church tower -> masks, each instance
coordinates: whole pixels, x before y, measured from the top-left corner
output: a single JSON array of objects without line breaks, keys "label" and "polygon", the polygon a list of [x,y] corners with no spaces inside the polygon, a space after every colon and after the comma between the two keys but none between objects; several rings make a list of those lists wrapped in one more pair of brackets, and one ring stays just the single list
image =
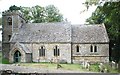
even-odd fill
[{"label": "church tower", "polygon": [[9,42],[13,34],[18,32],[20,27],[24,24],[22,23],[26,23],[24,18],[22,16],[19,11],[6,11],[2,13],[2,55],[4,59],[9,59],[10,44]]}]

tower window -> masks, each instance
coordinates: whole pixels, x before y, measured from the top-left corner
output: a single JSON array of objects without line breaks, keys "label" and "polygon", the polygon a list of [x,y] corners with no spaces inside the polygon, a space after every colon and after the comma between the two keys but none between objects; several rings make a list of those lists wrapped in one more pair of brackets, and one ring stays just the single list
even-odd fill
[{"label": "tower window", "polygon": [[59,51],[58,46],[55,46],[54,51],[54,56],[59,56],[60,54],[60,49]]},{"label": "tower window", "polygon": [[11,38],[11,35],[8,35],[8,40],[12,39]]},{"label": "tower window", "polygon": [[79,46],[77,44],[76,48],[76,52],[79,52]]},{"label": "tower window", "polygon": [[8,17],[8,25],[12,25],[12,18],[10,17]]},{"label": "tower window", "polygon": [[41,48],[39,50],[39,56],[45,56],[45,49],[42,45]]}]

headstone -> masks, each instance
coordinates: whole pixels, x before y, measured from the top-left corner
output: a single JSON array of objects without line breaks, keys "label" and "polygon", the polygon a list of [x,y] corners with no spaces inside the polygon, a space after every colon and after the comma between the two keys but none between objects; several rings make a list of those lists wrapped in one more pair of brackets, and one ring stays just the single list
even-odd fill
[{"label": "headstone", "polygon": [[85,61],[83,61],[82,63],[82,67],[84,70],[85,66]]},{"label": "headstone", "polygon": [[89,65],[88,61],[83,61],[82,64],[82,68],[90,70],[90,63]]},{"label": "headstone", "polygon": [[99,68],[100,72],[104,72],[105,67],[104,67],[103,63],[100,63]]},{"label": "headstone", "polygon": [[116,64],[113,60],[111,63],[112,70],[113,69],[117,68],[116,67]]}]

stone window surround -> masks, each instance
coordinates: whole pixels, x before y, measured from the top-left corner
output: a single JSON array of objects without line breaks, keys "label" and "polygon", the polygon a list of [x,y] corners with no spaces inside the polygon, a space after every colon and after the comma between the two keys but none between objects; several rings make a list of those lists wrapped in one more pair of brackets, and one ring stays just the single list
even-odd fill
[{"label": "stone window surround", "polygon": [[41,46],[39,49],[39,55],[40,57],[44,57],[45,55],[45,46]]},{"label": "stone window surround", "polygon": [[76,47],[76,52],[79,52],[79,48],[80,49],[78,44]]},{"label": "stone window surround", "polygon": [[12,25],[12,17],[8,17],[7,19],[8,25]]},{"label": "stone window surround", "polygon": [[54,56],[60,56],[60,50],[58,46],[57,45],[53,48],[54,54]]},{"label": "stone window surround", "polygon": [[99,48],[95,45],[90,45],[90,52],[92,53],[96,53],[98,49]]}]

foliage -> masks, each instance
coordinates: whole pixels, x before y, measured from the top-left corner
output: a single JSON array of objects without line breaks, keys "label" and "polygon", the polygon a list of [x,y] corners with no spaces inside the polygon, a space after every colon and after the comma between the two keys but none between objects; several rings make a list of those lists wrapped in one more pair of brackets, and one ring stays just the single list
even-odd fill
[{"label": "foliage", "polygon": [[95,64],[91,64],[90,69],[90,71],[99,72],[99,66],[98,68],[99,64],[97,63]]},{"label": "foliage", "polygon": [[2,62],[2,52],[0,50],[0,65]]},{"label": "foliage", "polygon": [[48,22],[59,22],[63,21],[63,19],[62,14],[59,14],[59,10],[53,5],[49,5],[45,7],[46,13],[47,18],[46,16],[47,23]]},{"label": "foliage", "polygon": [[14,10],[20,10],[20,7],[18,7],[14,5],[10,7],[9,10],[13,11]]},{"label": "foliage", "polygon": [[91,24],[99,24],[104,23],[107,29],[108,34],[110,39],[110,52],[111,60],[113,60],[117,62],[120,60],[120,56],[119,58],[120,52],[120,21],[119,23],[120,19],[120,2],[107,2],[102,6],[98,6],[94,13],[93,13],[91,17],[86,20],[88,22]]},{"label": "foliage", "polygon": [[59,22],[63,21],[63,15],[59,13],[59,10],[53,5],[49,5],[45,7],[42,7],[38,5],[31,7],[20,7],[21,9],[20,10],[23,14],[23,15],[27,21],[32,21],[33,23],[37,23],[46,22],[44,23],[51,22]]},{"label": "foliage", "polygon": [[114,69],[108,64],[106,64],[108,63],[104,64],[106,69],[107,69],[109,73],[119,73],[118,70]]},{"label": "foliage", "polygon": [[0,25],[2,25],[2,18],[0,16]]}]

